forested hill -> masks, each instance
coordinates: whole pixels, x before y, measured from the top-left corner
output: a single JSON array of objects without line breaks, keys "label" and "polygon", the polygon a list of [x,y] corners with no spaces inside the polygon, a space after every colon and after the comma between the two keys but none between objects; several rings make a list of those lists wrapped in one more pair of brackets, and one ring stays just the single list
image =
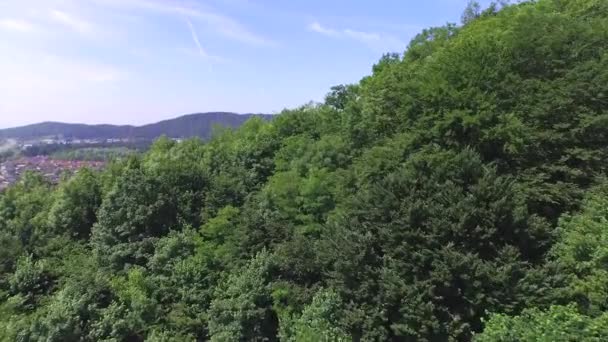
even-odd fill
[{"label": "forested hill", "polygon": [[540,0],[507,6],[494,5],[484,11],[471,4],[463,17],[463,24],[431,28],[420,33],[401,54],[385,55],[359,83],[333,87],[322,104],[287,110],[268,122],[254,117],[236,130],[226,130],[209,140],[191,139],[178,144],[163,137],[148,152],[118,161],[100,172],[82,171],[56,186],[31,173],[0,194],[0,341],[566,341],[607,341],[608,333],[608,0]]},{"label": "forested hill", "polygon": [[57,137],[81,139],[135,138],[148,139],[155,139],[163,135],[175,138],[187,138],[192,137],[209,138],[215,125],[226,127],[236,128],[255,115],[269,120],[272,115],[241,114],[222,112],[205,113],[193,114],[142,126],[89,125],[81,124],[72,124],[52,122],[47,122],[20,127],[0,130],[0,138],[32,139],[46,137]]}]

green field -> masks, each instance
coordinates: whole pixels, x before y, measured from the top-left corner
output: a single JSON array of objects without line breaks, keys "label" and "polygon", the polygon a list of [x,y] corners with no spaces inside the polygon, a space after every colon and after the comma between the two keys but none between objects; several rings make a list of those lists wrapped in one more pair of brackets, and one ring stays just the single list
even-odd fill
[{"label": "green field", "polygon": [[95,161],[109,161],[124,158],[138,153],[137,151],[124,147],[94,147],[90,148],[81,148],[70,150],[57,151],[50,156],[55,159],[70,160]]},{"label": "green field", "polygon": [[0,162],[2,162],[6,160],[7,159],[12,157],[18,153],[18,146],[16,141],[11,139],[2,139],[4,140],[0,140]]}]

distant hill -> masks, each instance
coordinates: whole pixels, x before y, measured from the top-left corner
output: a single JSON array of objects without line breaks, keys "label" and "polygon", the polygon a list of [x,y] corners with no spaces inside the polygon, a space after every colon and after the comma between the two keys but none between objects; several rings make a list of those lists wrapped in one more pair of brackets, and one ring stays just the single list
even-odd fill
[{"label": "distant hill", "polygon": [[273,115],[255,114],[240,114],[225,112],[211,112],[186,115],[176,118],[142,126],[119,125],[97,125],[73,124],[54,122],[46,122],[19,127],[0,130],[0,138],[33,139],[47,137],[60,137],[68,139],[94,139],[127,138],[154,139],[162,135],[174,138],[183,138],[196,137],[207,138],[211,135],[213,127],[217,125],[225,127],[236,128],[252,117],[258,116],[266,120],[270,119]]}]

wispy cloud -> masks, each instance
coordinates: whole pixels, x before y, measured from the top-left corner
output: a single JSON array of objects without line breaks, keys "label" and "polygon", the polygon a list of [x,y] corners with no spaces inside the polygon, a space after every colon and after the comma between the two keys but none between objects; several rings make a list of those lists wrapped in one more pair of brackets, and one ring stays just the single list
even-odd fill
[{"label": "wispy cloud", "polygon": [[0,19],[0,28],[5,30],[21,32],[31,32],[35,31],[35,26],[31,23],[25,20],[19,19],[6,18],[4,19]]},{"label": "wispy cloud", "polygon": [[93,25],[89,22],[78,17],[72,14],[68,13],[64,11],[54,9],[50,11],[49,18],[53,21],[63,25],[76,32],[82,34],[87,34],[92,32]]},{"label": "wispy cloud", "polygon": [[308,25],[308,30],[329,37],[339,39],[349,39],[357,41],[366,45],[370,48],[375,50],[394,49],[402,49],[405,47],[405,43],[401,39],[389,34],[382,34],[374,32],[368,32],[346,28],[342,29],[329,28],[315,21]]},{"label": "wispy cloud", "polygon": [[264,46],[276,46],[277,42],[257,34],[250,31],[240,23],[233,19],[216,13],[204,12],[199,12],[194,17],[206,22],[211,28],[223,35],[234,40],[251,45]]},{"label": "wispy cloud", "polygon": [[274,46],[278,44],[273,40],[253,32],[244,25],[235,19],[206,8],[202,8],[201,5],[195,2],[189,2],[165,0],[95,0],[97,3],[110,6],[152,11],[172,15],[178,15],[183,17],[187,17],[194,21],[197,21],[205,25],[210,29],[230,39],[251,45],[260,46]]}]

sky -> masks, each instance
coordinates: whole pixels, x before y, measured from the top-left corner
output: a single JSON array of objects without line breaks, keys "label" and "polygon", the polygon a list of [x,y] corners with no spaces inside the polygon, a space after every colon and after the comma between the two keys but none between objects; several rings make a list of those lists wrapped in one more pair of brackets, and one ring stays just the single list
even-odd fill
[{"label": "sky", "polygon": [[371,72],[371,66],[386,52],[404,52],[409,41],[424,28],[458,21],[469,0],[150,0],[0,0],[0,128],[46,121],[83,123],[144,124],[196,112],[223,111],[246,113],[277,113],[286,108],[293,108],[311,101],[321,101],[331,86],[356,82]]}]

